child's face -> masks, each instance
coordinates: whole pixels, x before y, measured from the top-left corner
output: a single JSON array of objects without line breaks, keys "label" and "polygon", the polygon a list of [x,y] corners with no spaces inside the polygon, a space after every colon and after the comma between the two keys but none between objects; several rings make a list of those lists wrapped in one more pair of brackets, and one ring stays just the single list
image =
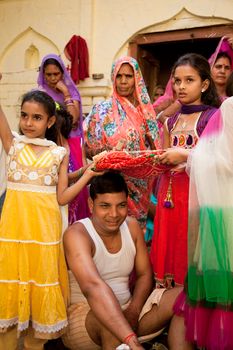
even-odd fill
[{"label": "child's face", "polygon": [[177,97],[182,104],[201,104],[201,94],[208,88],[209,84],[209,80],[202,81],[198,71],[189,65],[181,65],[183,66],[178,66],[175,70],[173,78],[174,80],[174,89],[177,95]]},{"label": "child's face", "polygon": [[45,136],[46,129],[51,127],[54,124],[55,120],[55,116],[50,118],[45,110],[44,106],[40,103],[33,101],[28,101],[23,104],[21,108],[21,112],[19,126],[23,134],[29,138],[44,138]]}]

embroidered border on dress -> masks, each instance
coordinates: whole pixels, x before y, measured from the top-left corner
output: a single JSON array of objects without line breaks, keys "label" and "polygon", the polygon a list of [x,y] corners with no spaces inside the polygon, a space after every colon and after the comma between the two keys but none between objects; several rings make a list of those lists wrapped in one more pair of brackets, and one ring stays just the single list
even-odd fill
[{"label": "embroidered border on dress", "polygon": [[32,321],[32,326],[37,332],[44,333],[54,333],[59,331],[64,328],[68,326],[68,322],[67,319],[63,319],[65,320],[60,321],[57,323],[53,325],[43,325],[34,321]]},{"label": "embroidered border on dress", "polygon": [[25,330],[29,328],[29,320],[28,320],[24,322],[16,322],[18,323],[18,327],[17,327],[20,332]]},{"label": "embroidered border on dress", "polygon": [[50,246],[53,245],[59,245],[61,242],[61,240],[60,240],[53,242],[43,242],[35,240],[20,240],[4,238],[0,237],[0,242],[7,242],[20,243],[31,244],[46,245]]},{"label": "embroidered border on dress", "polygon": [[8,328],[13,326],[17,324],[18,322],[18,317],[13,317],[15,318],[7,319],[1,319],[0,322],[0,328]]},{"label": "embroidered border on dress", "polygon": [[20,285],[27,285],[31,283],[38,287],[46,287],[55,286],[59,285],[59,282],[56,282],[44,284],[38,283],[34,280],[25,281],[15,280],[0,280],[0,283],[18,283]]},{"label": "embroidered border on dress", "polygon": [[[57,323],[53,325],[43,325],[38,323],[34,321],[32,321],[32,326],[37,332],[44,333],[55,333],[66,327],[67,327],[68,323],[67,319],[60,321]],[[18,317],[13,317],[15,318],[8,319],[4,319],[0,320],[0,328],[8,328],[18,324],[17,329],[21,332],[25,330],[29,327],[29,320],[28,320],[24,322],[18,322]]]},{"label": "embroidered border on dress", "polygon": [[43,186],[27,184],[20,183],[16,183],[8,181],[7,184],[7,188],[10,189],[20,191],[34,192],[49,193],[56,193],[56,186]]}]

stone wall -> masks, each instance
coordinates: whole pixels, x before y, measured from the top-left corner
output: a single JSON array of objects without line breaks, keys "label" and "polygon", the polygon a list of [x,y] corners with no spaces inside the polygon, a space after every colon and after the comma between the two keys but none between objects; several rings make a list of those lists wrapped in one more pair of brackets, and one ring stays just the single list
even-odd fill
[{"label": "stone wall", "polygon": [[[233,1],[225,0],[175,0],[69,0],[65,1],[61,0],[0,0],[0,26],[1,30],[0,45],[0,69],[3,73],[3,78],[0,87],[0,100],[13,128],[17,128],[17,120],[16,116],[19,110],[20,96],[25,92],[36,86],[37,73],[40,62],[44,55],[53,52],[61,55],[65,62],[68,63],[64,56],[63,50],[66,44],[74,34],[82,36],[87,42],[90,58],[90,77],[78,85],[82,97],[84,113],[88,113],[93,104],[108,97],[111,92],[110,72],[112,63],[117,57],[127,53],[129,41],[136,35],[142,33],[173,30],[218,24],[231,23],[233,19]],[[103,78],[93,79],[101,74]]]}]

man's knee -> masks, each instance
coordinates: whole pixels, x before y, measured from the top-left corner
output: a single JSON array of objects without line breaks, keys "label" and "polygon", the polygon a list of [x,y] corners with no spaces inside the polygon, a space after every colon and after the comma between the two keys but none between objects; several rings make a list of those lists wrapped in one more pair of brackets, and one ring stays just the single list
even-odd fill
[{"label": "man's knee", "polygon": [[115,348],[120,344],[119,340],[102,325],[96,318],[92,311],[90,310],[87,315],[86,320],[86,328],[89,335],[91,339],[103,349],[111,349]]},{"label": "man's knee", "polygon": [[64,345],[71,349],[78,349],[87,350],[91,349],[95,350],[96,349],[100,349],[95,340],[89,333],[87,330],[87,316],[90,310],[89,305],[84,303],[78,304],[72,304],[68,309],[68,326],[66,334],[62,338]]},{"label": "man's knee", "polygon": [[103,331],[103,327],[100,323],[96,318],[92,311],[90,310],[87,314],[86,318],[85,323],[86,330],[89,336],[96,344],[101,345],[101,339]]}]

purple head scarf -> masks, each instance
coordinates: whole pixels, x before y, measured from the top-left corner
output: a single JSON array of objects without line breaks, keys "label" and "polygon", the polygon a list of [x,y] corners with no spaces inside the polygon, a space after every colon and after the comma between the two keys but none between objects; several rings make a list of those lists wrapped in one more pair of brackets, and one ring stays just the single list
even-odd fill
[{"label": "purple head scarf", "polygon": [[53,59],[57,61],[62,68],[63,72],[63,81],[67,87],[69,91],[70,95],[73,100],[75,100],[79,101],[80,114],[79,121],[79,125],[76,130],[72,130],[70,137],[71,136],[72,137],[80,135],[83,137],[83,126],[82,128],[83,121],[82,112],[81,97],[79,92],[77,88],[65,66],[63,61],[62,60],[59,55],[53,54],[49,54],[43,57],[41,64],[37,81],[39,89],[44,91],[53,98],[53,100],[62,104],[64,104],[64,97],[62,93],[58,92],[53,89],[49,87],[44,77],[44,66],[45,62],[49,59]]}]

